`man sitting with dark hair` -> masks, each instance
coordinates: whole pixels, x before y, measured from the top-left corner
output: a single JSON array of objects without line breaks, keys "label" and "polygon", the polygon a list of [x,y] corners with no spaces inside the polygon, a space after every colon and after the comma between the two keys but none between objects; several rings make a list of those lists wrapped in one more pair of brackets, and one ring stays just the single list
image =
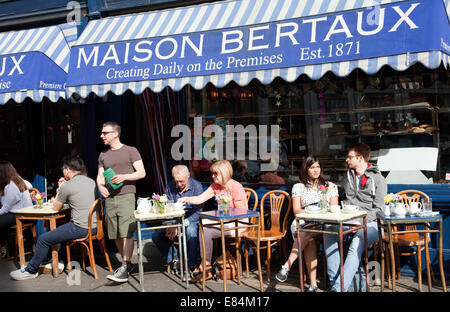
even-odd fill
[{"label": "man sitting with dark hair", "polygon": [[[367,144],[358,143],[348,147],[348,151],[346,160],[348,167],[347,173],[342,182],[342,186],[345,191],[346,196],[346,200],[349,204],[356,205],[361,210],[367,212],[367,243],[369,246],[378,240],[378,230],[376,218],[376,212],[381,210],[384,205],[384,198],[387,193],[387,185],[385,180],[378,168],[374,165],[369,163],[370,157],[370,148]],[[341,261],[339,251],[338,236],[330,234],[323,234],[324,248],[327,259],[327,272],[332,286],[330,290],[336,292],[340,291],[341,287],[340,274],[340,265]],[[352,238],[344,263],[344,291],[348,291],[355,275],[359,267],[364,245],[364,232],[361,228]],[[338,226],[333,225],[334,232],[338,230]],[[344,230],[349,227],[344,226]]]},{"label": "man sitting with dark hair", "polygon": [[[10,277],[15,280],[22,280],[31,279],[37,277],[39,273],[39,267],[46,257],[51,246],[68,241],[84,237],[88,234],[88,220],[90,209],[96,198],[96,185],[95,181],[83,174],[86,170],[84,163],[81,157],[77,156],[68,156],[63,159],[63,165],[61,169],[63,173],[63,177],[59,179],[58,183],[59,187],[57,191],[56,199],[52,198],[53,209],[57,211],[62,209],[64,203],[68,203],[71,210],[71,221],[65,224],[59,226],[54,230],[42,234],[38,239],[35,252],[32,258],[28,264],[24,269],[19,269],[11,272]],[[94,214],[92,220],[93,234],[96,234],[96,215]]]}]

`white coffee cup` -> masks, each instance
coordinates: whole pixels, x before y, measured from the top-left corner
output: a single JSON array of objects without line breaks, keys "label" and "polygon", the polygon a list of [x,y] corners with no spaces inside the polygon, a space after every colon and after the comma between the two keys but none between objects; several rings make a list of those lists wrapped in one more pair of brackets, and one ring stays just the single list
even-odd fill
[{"label": "white coffee cup", "polygon": [[330,208],[330,212],[332,213],[336,213],[340,212],[341,208],[340,205],[331,205]]},{"label": "white coffee cup", "polygon": [[348,212],[352,212],[357,210],[357,206],[355,205],[345,205],[344,210],[344,211]]}]

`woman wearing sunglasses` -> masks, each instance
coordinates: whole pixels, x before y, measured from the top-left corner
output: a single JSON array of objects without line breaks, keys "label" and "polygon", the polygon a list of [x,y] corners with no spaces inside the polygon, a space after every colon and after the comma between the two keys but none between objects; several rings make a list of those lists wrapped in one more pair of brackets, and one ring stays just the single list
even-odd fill
[{"label": "woman wearing sunglasses", "polygon": [[[196,205],[202,204],[210,199],[214,196],[218,199],[225,195],[232,197],[229,203],[229,209],[237,208],[248,209],[248,206],[246,194],[242,184],[232,179],[233,171],[231,164],[225,160],[215,161],[211,166],[210,171],[214,182],[200,195],[196,196],[179,198],[178,202]],[[221,236],[220,227],[215,228],[204,228],[205,251],[205,255],[203,255],[203,250],[200,249],[202,258],[206,256],[206,266],[209,274],[211,265],[213,243],[213,239]],[[225,229],[228,228],[234,227],[234,224],[230,223],[224,225]],[[233,236],[236,232],[227,230],[225,234]],[[211,220],[202,220],[203,224],[216,222]],[[193,273],[201,272],[201,268],[197,270]],[[244,229],[238,229],[240,234]],[[212,275],[208,274],[206,278],[210,278]],[[195,278],[193,281],[197,281]]]}]

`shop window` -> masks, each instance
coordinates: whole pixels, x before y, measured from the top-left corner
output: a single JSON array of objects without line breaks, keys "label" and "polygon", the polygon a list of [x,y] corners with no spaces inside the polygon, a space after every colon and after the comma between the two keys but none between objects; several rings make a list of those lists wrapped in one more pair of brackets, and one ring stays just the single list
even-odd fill
[{"label": "shop window", "polygon": [[2,159],[10,161],[19,173],[21,175],[25,177],[26,159],[25,161],[26,150],[25,139],[26,131],[24,106],[23,103],[17,103],[11,100],[5,104],[0,106],[0,159]]},{"label": "shop window", "polygon": [[[404,72],[397,72],[385,65],[376,75],[368,75],[359,69],[352,72],[349,76],[341,78],[329,72],[319,80],[314,81],[305,76],[299,77],[295,82],[289,83],[277,78],[269,85],[263,85],[257,80],[252,81],[248,86],[242,87],[233,82],[223,88],[217,88],[210,83],[202,90],[190,89],[188,103],[188,118],[190,127],[194,127],[194,117],[201,117],[203,128],[212,123],[224,127],[228,125],[247,127],[251,125],[279,125],[279,166],[273,173],[280,177],[287,184],[297,183],[301,162],[309,155],[315,155],[321,159],[326,177],[333,181],[340,182],[346,170],[345,156],[347,146],[359,142],[368,144],[373,151],[371,161],[376,163],[379,151],[394,148],[408,148],[431,147],[440,149],[435,171],[421,171],[428,183],[444,182],[446,172],[450,170],[449,120],[450,106],[448,98],[448,73],[443,67],[432,71],[417,63]],[[245,159],[248,166],[246,177],[247,182],[254,183],[261,182],[262,171],[260,165],[265,161],[257,151],[257,160],[250,159],[251,148],[248,135],[245,144],[246,152]],[[190,164],[195,177],[204,182],[211,181],[207,165],[201,165],[208,160],[204,159]],[[203,136],[203,147],[210,138]],[[208,162],[213,161],[215,157],[209,157]],[[235,150],[238,144],[236,135]]]}]

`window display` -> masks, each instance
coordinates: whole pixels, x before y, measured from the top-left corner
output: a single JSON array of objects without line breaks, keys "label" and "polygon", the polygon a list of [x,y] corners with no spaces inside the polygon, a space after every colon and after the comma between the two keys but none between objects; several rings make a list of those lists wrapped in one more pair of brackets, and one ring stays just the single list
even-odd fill
[{"label": "window display", "polygon": [[[359,142],[368,144],[373,151],[371,161],[376,163],[378,151],[393,148],[405,148],[434,147],[439,149],[436,171],[421,172],[434,182],[444,182],[446,170],[450,170],[447,141],[449,124],[448,77],[447,71],[442,67],[435,70],[425,69],[421,64],[416,64],[400,74],[386,65],[375,75],[368,75],[358,69],[348,76],[341,78],[329,73],[319,80],[314,81],[305,76],[301,76],[294,82],[286,82],[278,77],[269,85],[263,85],[254,79],[248,86],[242,87],[232,82],[227,87],[219,89],[209,85],[201,91],[190,88],[188,104],[189,120],[191,128],[195,117],[202,117],[203,125],[218,124],[225,130],[226,125],[242,125],[244,133],[253,125],[257,128],[261,125],[279,125],[279,167],[270,173],[281,178],[275,181],[291,184],[298,182],[298,170],[303,159],[310,154],[320,157],[325,170],[326,179],[339,182],[346,169],[345,157],[347,145]],[[247,182],[254,183],[268,183],[265,177],[267,173],[260,170],[260,163],[271,161],[262,157],[260,147],[255,151],[250,142],[252,137],[246,134],[245,144],[247,169],[245,175]],[[206,182],[209,178],[208,166],[198,166],[193,168],[196,178]],[[215,159],[210,157],[197,162],[200,164]],[[258,159],[251,159],[251,152],[256,152]],[[204,138],[203,147],[212,138]],[[234,152],[239,143],[236,135]]]}]

